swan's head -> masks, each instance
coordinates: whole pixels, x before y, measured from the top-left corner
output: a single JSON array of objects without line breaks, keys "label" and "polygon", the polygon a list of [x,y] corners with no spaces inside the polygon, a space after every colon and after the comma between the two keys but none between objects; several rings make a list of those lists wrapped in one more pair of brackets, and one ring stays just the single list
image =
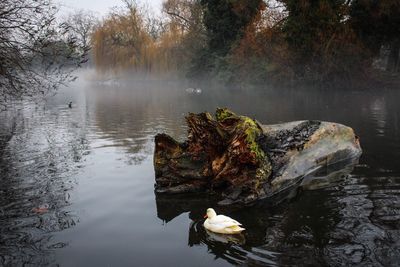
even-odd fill
[{"label": "swan's head", "polygon": [[206,216],[205,214],[204,218],[210,218],[210,219],[216,216],[217,216],[217,215],[214,209],[210,208],[208,208],[207,211]]}]

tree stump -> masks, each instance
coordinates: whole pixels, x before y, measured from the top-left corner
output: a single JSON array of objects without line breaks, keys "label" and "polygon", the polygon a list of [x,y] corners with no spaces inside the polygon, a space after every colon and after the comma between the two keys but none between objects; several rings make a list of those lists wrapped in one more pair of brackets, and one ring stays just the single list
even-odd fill
[{"label": "tree stump", "polygon": [[255,120],[245,116],[239,116],[226,108],[216,110],[215,118],[207,112],[198,114],[191,113],[185,118],[188,125],[188,140],[182,143],[165,134],[158,134],[155,138],[154,164],[156,177],[155,189],[157,193],[171,194],[201,192],[213,192],[222,196],[225,200],[220,204],[243,203],[250,203],[258,199],[264,198],[275,193],[297,181],[301,177],[315,170],[324,165],[359,156],[361,152],[358,140],[351,128],[339,124],[316,121],[304,121],[288,123],[279,125],[263,126]]}]

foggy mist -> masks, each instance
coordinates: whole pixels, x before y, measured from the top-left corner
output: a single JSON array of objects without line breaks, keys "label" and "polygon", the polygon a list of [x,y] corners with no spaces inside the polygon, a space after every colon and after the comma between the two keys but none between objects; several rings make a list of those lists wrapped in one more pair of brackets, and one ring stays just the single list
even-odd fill
[{"label": "foggy mist", "polygon": [[[398,1],[223,0],[103,1],[65,1],[59,13],[57,3],[45,0],[4,0],[0,5],[0,266],[326,266],[398,266],[400,261],[400,198],[400,108],[399,104],[400,8]],[[206,228],[204,215],[209,207],[236,220],[247,230],[235,235],[217,233]],[[341,149],[346,141],[361,151],[356,157],[346,158],[350,149]],[[164,194],[160,188],[160,184],[175,194]],[[347,132],[335,135],[342,126]],[[313,171],[303,171],[308,165]]]}]

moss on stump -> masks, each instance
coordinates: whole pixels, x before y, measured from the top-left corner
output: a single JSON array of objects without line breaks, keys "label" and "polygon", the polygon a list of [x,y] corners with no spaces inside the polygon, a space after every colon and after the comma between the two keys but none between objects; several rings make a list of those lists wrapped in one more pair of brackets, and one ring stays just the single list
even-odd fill
[{"label": "moss on stump", "polygon": [[165,134],[156,135],[156,144],[154,160],[156,175],[156,191],[166,193],[181,193],[197,191],[215,191],[226,196],[233,195],[249,201],[257,198],[262,190],[262,186],[271,176],[272,167],[267,153],[263,151],[258,141],[263,133],[262,129],[258,122],[246,116],[239,116],[227,109],[217,109],[215,118],[208,113],[195,114],[191,113],[186,117],[188,128],[188,140],[183,143],[179,143]]}]

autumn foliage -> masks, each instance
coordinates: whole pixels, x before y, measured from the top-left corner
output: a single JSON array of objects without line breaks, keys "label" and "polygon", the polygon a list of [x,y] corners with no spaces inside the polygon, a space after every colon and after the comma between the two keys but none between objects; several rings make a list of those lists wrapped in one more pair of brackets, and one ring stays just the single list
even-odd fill
[{"label": "autumn foliage", "polygon": [[190,78],[212,78],[227,83],[247,82],[258,83],[268,83],[302,81],[322,83],[331,83],[350,82],[355,79],[365,79],[374,68],[394,72],[399,72],[400,28],[400,4],[393,0],[378,4],[363,0],[355,1],[333,0],[282,0],[278,1],[246,0],[170,0],[164,1],[162,17],[154,17],[136,2],[132,0],[125,0],[125,8],[111,12],[96,29],[93,35],[93,50],[96,67],[103,71],[131,70],[141,72],[158,74],[164,73],[185,75]]}]

